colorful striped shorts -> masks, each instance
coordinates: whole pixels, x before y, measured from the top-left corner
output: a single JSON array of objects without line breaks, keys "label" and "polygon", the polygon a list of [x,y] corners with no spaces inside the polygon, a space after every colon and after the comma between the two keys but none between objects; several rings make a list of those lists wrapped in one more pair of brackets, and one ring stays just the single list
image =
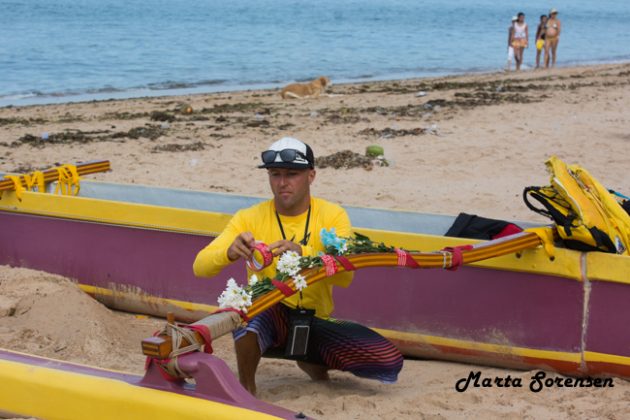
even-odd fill
[{"label": "colorful striped shorts", "polygon": [[[393,344],[379,334],[368,328],[358,324],[342,320],[314,318],[310,331],[309,346],[305,362],[324,365],[332,369],[350,372],[359,377],[379,380],[384,383],[392,383],[396,381],[403,364],[403,356]],[[278,304],[255,317],[244,327],[236,330],[233,334],[235,340],[241,339],[248,331],[256,334],[262,355],[266,357],[282,357],[288,336],[289,308],[282,304]]]}]

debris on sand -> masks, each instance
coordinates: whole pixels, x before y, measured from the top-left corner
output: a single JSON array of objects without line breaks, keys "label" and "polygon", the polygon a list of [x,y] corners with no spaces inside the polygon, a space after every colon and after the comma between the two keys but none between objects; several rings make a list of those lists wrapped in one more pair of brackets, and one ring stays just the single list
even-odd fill
[{"label": "debris on sand", "polygon": [[82,143],[87,143],[95,140],[104,135],[109,135],[109,131],[107,130],[84,131],[80,130],[66,130],[59,133],[53,133],[43,136],[37,136],[29,134],[26,134],[11,144],[12,148],[23,144],[27,144],[34,147],[41,148],[48,144],[59,144]]},{"label": "debris on sand", "polygon": [[172,143],[154,146],[151,150],[152,153],[167,152],[176,152],[193,151],[197,151],[204,150],[206,146],[203,142],[196,142],[189,144],[180,144]]},{"label": "debris on sand", "polygon": [[250,103],[232,103],[216,104],[211,107],[213,108],[203,108],[198,112],[205,114],[209,113],[212,114],[235,113],[246,113],[257,112],[261,114],[265,114],[270,115],[272,111],[272,108],[263,103],[259,102],[254,102]]},{"label": "debris on sand", "polygon": [[[164,130],[160,126],[150,125],[145,125],[147,126],[135,127],[126,132],[118,132],[111,135],[111,139],[124,138],[137,139],[142,137],[147,138],[151,140],[155,140],[160,137],[164,134]],[[101,140],[107,140],[105,138]]]},{"label": "debris on sand", "polygon": [[176,120],[176,118],[174,115],[167,112],[161,111],[152,111],[150,115],[150,119],[153,121],[172,122]]},{"label": "debris on sand", "polygon": [[82,144],[100,141],[109,141],[121,139],[132,139],[147,138],[151,140],[155,140],[164,134],[164,130],[160,126],[150,125],[135,127],[127,131],[115,132],[108,130],[103,130],[85,131],[78,129],[68,129],[62,132],[56,133],[51,133],[43,137],[30,134],[26,134],[9,144],[2,144],[8,147],[18,147],[24,145],[28,145],[38,148],[42,148],[50,144],[68,144],[77,143]]},{"label": "debris on sand", "polygon": [[375,158],[370,157],[353,152],[349,150],[343,150],[329,155],[316,158],[316,167],[321,168],[330,167],[336,169],[349,169],[358,167],[362,167],[366,170],[372,170],[374,166],[389,166],[388,162],[382,156]]},{"label": "debris on sand", "polygon": [[14,124],[15,125],[22,125],[26,126],[38,124],[43,124],[48,121],[41,118],[29,118],[11,117],[9,118],[0,118],[0,126],[10,125]]},{"label": "debris on sand", "polygon": [[387,138],[399,137],[408,136],[417,136],[427,134],[435,134],[431,129],[427,128],[400,129],[395,129],[388,127],[380,130],[373,128],[369,128],[359,131],[358,134],[370,137]]}]

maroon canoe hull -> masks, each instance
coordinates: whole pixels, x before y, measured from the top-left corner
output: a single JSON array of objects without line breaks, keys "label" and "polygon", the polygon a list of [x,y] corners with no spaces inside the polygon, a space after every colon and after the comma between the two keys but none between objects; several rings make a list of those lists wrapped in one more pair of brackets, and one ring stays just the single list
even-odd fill
[{"label": "maroon canoe hull", "polygon": [[[413,270],[398,268],[371,268],[358,271],[349,289],[335,289],[335,317],[353,320],[376,328],[520,348],[575,354],[587,351],[630,357],[630,337],[615,335],[611,331],[623,332],[630,321],[630,288],[624,285],[606,282],[593,283],[589,302],[587,330],[583,332],[585,282],[555,276],[471,267],[463,267],[456,271],[430,270]],[[206,236],[2,212],[0,216],[0,264],[33,268],[73,278],[81,283],[108,289],[127,287],[158,297],[214,305],[228,278],[245,279],[244,264],[234,264],[212,279],[194,278],[192,264],[196,253],[213,239]],[[417,349],[410,354],[519,367],[550,366],[564,373],[588,373],[585,366],[576,361],[549,360],[526,356],[499,355],[436,344],[422,346],[407,343]]]}]

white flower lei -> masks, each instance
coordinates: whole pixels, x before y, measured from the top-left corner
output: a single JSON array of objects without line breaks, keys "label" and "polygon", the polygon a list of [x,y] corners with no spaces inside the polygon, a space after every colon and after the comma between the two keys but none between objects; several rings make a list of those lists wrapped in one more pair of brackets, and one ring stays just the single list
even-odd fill
[{"label": "white flower lei", "polygon": [[301,291],[307,287],[308,285],[304,276],[300,274],[295,274],[297,275],[293,276],[294,284],[297,290]]},{"label": "white flower lei", "polygon": [[248,308],[252,305],[252,292],[247,291],[236,283],[235,279],[230,278],[227,283],[227,287],[221,294],[218,299],[219,307],[222,308],[233,308],[241,311],[247,313]]},{"label": "white flower lei", "polygon": [[257,284],[259,281],[259,280],[256,274],[252,274],[250,278],[249,279],[249,283],[248,281],[249,286],[253,286]]},{"label": "white flower lei", "polygon": [[281,273],[292,277],[296,275],[301,269],[300,264],[300,256],[297,252],[293,251],[285,251],[280,257],[277,264],[277,271]]}]

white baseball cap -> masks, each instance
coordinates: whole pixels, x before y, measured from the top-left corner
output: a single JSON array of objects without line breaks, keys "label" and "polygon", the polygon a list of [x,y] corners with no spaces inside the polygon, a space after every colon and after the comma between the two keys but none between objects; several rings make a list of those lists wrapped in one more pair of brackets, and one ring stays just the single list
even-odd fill
[{"label": "white baseball cap", "polygon": [[299,140],[292,137],[284,137],[275,142],[266,150],[261,153],[263,164],[258,168],[281,168],[304,169],[314,169],[314,155],[312,149],[306,144]]}]

